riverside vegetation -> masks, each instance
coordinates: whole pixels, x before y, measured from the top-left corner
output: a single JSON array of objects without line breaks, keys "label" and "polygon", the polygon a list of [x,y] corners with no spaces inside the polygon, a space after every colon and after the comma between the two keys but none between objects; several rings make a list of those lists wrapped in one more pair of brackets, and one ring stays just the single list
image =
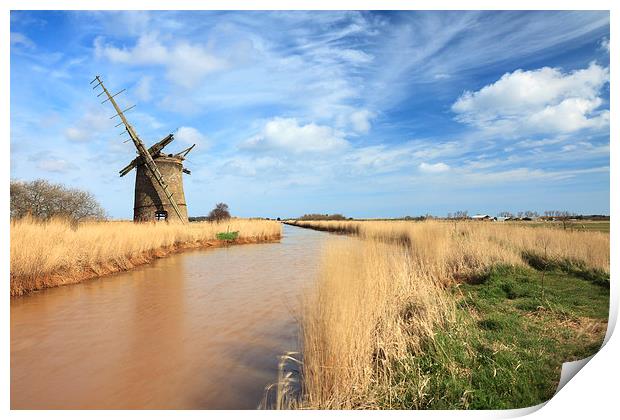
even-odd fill
[{"label": "riverside vegetation", "polygon": [[326,248],[318,281],[306,294],[301,313],[302,334],[301,387],[294,392],[289,373],[277,384],[278,406],[292,408],[342,408],[484,409],[517,408],[538,404],[552,397],[557,386],[562,362],[588,357],[600,347],[606,331],[609,300],[610,239],[608,233],[592,231],[574,231],[515,224],[484,222],[288,221],[298,226],[353,235],[358,239],[330,243]]},{"label": "riverside vegetation", "polygon": [[229,219],[218,222],[197,222],[184,225],[173,223],[144,223],[101,221],[88,221],[76,223],[65,219],[53,219],[42,221],[29,217],[11,220],[10,237],[10,295],[21,295],[34,290],[79,282],[83,280],[132,268],[181,249],[236,243],[254,243],[280,239],[281,226],[278,222],[254,219]]}]

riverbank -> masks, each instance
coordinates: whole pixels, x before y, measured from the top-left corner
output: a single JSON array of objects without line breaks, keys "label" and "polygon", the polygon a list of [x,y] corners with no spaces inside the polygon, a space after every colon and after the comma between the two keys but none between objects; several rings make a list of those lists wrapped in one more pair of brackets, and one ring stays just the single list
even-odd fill
[{"label": "riverbank", "polygon": [[[280,240],[282,227],[279,222],[251,219],[232,219],[218,223],[214,222],[197,222],[186,225],[159,223],[138,224],[131,222],[87,222],[74,225],[65,220],[39,221],[28,218],[11,221],[10,296],[22,295],[41,289],[75,283],[105,275],[128,270],[174,253],[187,249],[267,242]],[[217,240],[217,233],[239,231],[237,238],[233,240]]]},{"label": "riverbank", "polygon": [[287,399],[292,407],[346,409],[350,408],[465,409],[517,408],[538,404],[552,397],[558,382],[562,363],[591,355],[600,347],[606,331],[609,300],[609,234],[479,222],[388,222],[331,221],[327,222],[292,222],[296,226],[357,236],[365,240],[338,242],[325,249],[316,287],[305,296],[301,317],[303,362],[301,366],[303,396]]}]

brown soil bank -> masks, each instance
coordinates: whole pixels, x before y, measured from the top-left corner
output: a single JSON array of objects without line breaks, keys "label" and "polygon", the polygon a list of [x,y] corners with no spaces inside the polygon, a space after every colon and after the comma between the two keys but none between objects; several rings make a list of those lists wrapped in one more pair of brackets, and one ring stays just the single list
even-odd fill
[{"label": "brown soil bank", "polygon": [[[77,225],[61,220],[41,222],[25,218],[11,222],[11,259],[10,290],[11,296],[23,295],[35,290],[80,282],[84,280],[130,269],[184,249],[277,241],[281,235],[281,224],[272,221],[245,219],[233,219],[217,223],[208,222],[192,223],[188,225],[121,222],[90,222]],[[217,233],[238,231],[237,239],[230,241],[217,240]]]}]

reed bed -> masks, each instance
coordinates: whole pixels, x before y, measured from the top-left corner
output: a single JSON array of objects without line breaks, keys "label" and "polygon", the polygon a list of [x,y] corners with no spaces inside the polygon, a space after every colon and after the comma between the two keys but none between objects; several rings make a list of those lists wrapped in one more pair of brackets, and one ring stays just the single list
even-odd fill
[{"label": "reed bed", "polygon": [[317,288],[306,296],[302,317],[303,365],[303,381],[304,399],[300,406],[314,408],[373,408],[377,391],[389,381],[393,362],[402,358],[409,352],[419,351],[420,341],[432,336],[434,330],[454,321],[454,302],[444,291],[439,279],[433,271],[420,270],[405,249],[397,245],[373,241],[363,241],[354,243],[332,243],[326,248]]},{"label": "reed bed", "polygon": [[406,244],[411,247],[413,256],[422,263],[435,263],[447,270],[445,278],[455,274],[461,275],[477,271],[495,263],[526,264],[527,254],[541,255],[550,260],[567,260],[581,263],[591,268],[609,272],[610,258],[610,235],[606,232],[566,230],[553,227],[531,226],[524,222],[518,224],[471,221],[448,222],[444,221],[427,221],[423,222],[401,221],[299,221],[290,223],[298,226],[327,231],[356,235],[366,239],[372,239]]},{"label": "reed bed", "polygon": [[[317,284],[306,296],[302,308],[302,338],[303,358],[302,393],[293,406],[304,408],[374,408],[389,407],[395,379],[393,371],[421,353],[421,343],[433,342],[438,331],[449,332],[460,328],[457,321],[456,295],[450,290],[461,281],[472,281],[497,265],[526,266],[528,255],[539,255],[549,260],[572,261],[609,274],[609,234],[597,232],[576,232],[520,225],[478,222],[449,223],[437,221],[414,222],[400,221],[305,221],[289,223],[315,229],[357,235],[361,240],[335,241],[326,247]],[[419,395],[411,397],[414,402],[428,400],[425,389],[429,379],[421,371],[407,373],[418,386]]]},{"label": "reed bed", "polygon": [[23,218],[11,222],[10,237],[10,261],[11,295],[19,295],[42,288],[78,282],[85,279],[129,269],[180,249],[204,246],[216,246],[223,242],[216,239],[217,232],[239,231],[237,243],[251,243],[280,239],[281,227],[279,222],[250,219],[232,219],[220,222],[195,222],[186,225],[171,223],[95,222],[84,222],[76,225],[61,219],[46,221],[38,221],[31,218]]}]

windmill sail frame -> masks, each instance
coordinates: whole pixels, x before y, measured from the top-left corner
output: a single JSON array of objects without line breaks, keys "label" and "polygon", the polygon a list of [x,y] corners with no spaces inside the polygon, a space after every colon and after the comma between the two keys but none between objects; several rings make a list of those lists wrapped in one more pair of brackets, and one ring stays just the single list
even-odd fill
[{"label": "windmill sail frame", "polygon": [[122,111],[113,97],[122,92],[111,95],[103,83],[100,76],[96,76],[92,83],[96,81],[99,82],[92,88],[94,89],[101,86],[108,99],[102,102],[110,101],[117,113],[113,118],[117,116],[121,118],[122,124],[124,124],[125,128],[145,165],[154,179],[161,188],[170,204],[172,206],[180,221],[185,225],[185,220],[167,184],[156,163],[144,144],[126,118],[124,112],[134,107],[131,107]]}]

